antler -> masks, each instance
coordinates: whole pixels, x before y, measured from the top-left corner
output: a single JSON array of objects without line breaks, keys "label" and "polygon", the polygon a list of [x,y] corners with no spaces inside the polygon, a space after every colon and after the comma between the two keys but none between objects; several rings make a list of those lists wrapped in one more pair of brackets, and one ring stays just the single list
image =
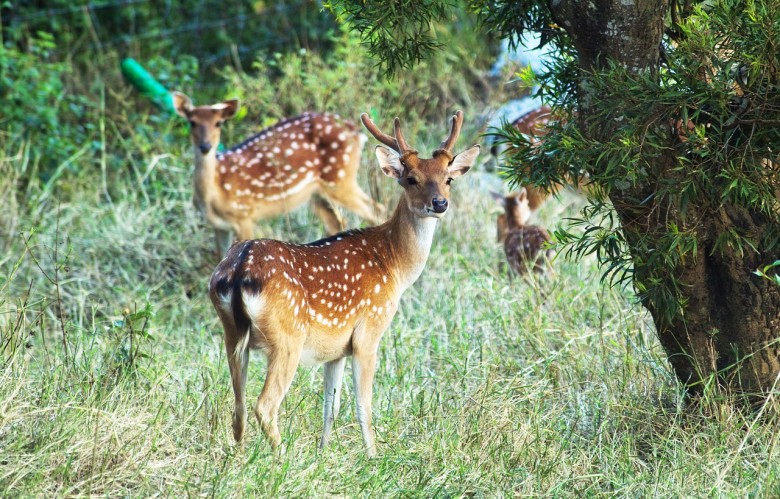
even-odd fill
[{"label": "antler", "polygon": [[411,149],[403,137],[401,130],[400,120],[397,116],[394,121],[394,129],[395,139],[400,149],[399,151],[402,155],[406,152],[411,150]]},{"label": "antler", "polygon": [[368,131],[380,142],[400,153],[399,146],[395,139],[379,130],[367,113],[362,113],[360,117],[362,122]]},{"label": "antler", "polygon": [[395,138],[379,130],[366,112],[361,115],[361,120],[366,128],[377,140],[396,151],[403,157],[409,154],[417,154],[417,151],[411,148],[405,140],[402,134],[400,120],[397,116],[394,120],[394,130]]},{"label": "antler", "polygon": [[451,153],[453,147],[459,136],[463,120],[463,112],[459,109],[452,118],[450,134],[440,145],[439,149],[444,150]]}]

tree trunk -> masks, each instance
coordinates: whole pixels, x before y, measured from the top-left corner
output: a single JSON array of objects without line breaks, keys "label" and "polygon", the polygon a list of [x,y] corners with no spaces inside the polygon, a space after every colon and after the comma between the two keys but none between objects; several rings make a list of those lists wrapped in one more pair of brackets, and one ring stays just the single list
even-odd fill
[{"label": "tree trunk", "polygon": [[711,235],[702,241],[695,259],[690,259],[678,269],[680,280],[687,285],[682,291],[686,303],[684,316],[666,324],[653,303],[644,303],[653,316],[660,340],[679,379],[687,384],[695,393],[701,390],[711,374],[718,373],[718,380],[730,389],[752,395],[762,395],[774,388],[780,369],[780,344],[777,339],[780,328],[780,287],[761,277],[754,275],[753,271],[766,263],[765,257],[747,249],[743,253],[734,248],[714,249],[716,236],[734,230],[756,234],[758,238],[770,222],[741,208],[726,206],[719,211],[719,216],[707,221],[701,233]]},{"label": "tree trunk", "polygon": [[[640,185],[622,192],[612,193],[611,197],[634,261],[647,260],[638,243],[649,235],[666,232],[670,223],[685,228],[686,220],[697,220],[698,246],[695,258],[687,258],[676,270],[676,276],[684,285],[679,291],[684,302],[683,313],[670,318],[666,311],[651,299],[642,299],[654,319],[660,341],[678,378],[694,392],[699,392],[715,373],[719,382],[738,392],[761,395],[774,388],[780,369],[780,287],[753,274],[754,270],[776,259],[779,255],[763,255],[750,249],[716,248],[717,236],[734,230],[751,235],[752,240],[759,241],[773,222],[762,215],[737,206],[722,206],[713,217],[709,201],[702,198],[701,205],[690,207],[685,220],[668,199],[653,199],[653,185]],[[618,61],[630,72],[649,71],[654,75],[659,65],[659,51],[668,5],[667,1],[647,0],[560,0],[549,4],[556,22],[566,30],[576,47],[584,77],[580,84],[578,120],[582,131],[599,140],[607,140],[614,132],[616,123],[596,122],[587,76],[587,72],[603,69],[608,60]],[[678,159],[672,153],[658,157],[656,172],[670,172],[663,166],[677,165]],[[665,277],[643,275],[639,266],[635,266],[635,281],[640,282],[649,277]],[[652,199],[645,205],[630,201],[637,199]],[[699,209],[699,218],[690,212]]]}]

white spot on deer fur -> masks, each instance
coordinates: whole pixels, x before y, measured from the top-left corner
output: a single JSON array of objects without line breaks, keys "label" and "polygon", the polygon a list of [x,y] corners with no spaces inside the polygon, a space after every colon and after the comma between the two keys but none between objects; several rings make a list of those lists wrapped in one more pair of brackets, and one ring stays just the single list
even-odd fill
[{"label": "white spot on deer fur", "polygon": [[285,156],[288,157],[293,155],[294,153],[292,149],[286,149],[285,152]]},{"label": "white spot on deer fur", "polygon": [[231,184],[229,183],[225,183],[223,186],[225,190],[230,191],[232,188]]},{"label": "white spot on deer fur", "polygon": [[331,156],[328,158],[328,162],[331,163],[336,163],[336,159],[335,156]]},{"label": "white spot on deer fur", "polygon": [[380,292],[381,286],[378,284],[377,283],[374,289],[375,294],[378,294]]},{"label": "white spot on deer fur", "polygon": [[346,175],[346,171],[344,170],[339,170],[337,174],[338,177],[340,178],[344,178]]}]

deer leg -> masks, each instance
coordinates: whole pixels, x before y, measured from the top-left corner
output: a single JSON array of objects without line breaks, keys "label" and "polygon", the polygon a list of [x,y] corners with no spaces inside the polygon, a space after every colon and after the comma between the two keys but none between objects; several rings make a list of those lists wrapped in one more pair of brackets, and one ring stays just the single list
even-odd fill
[{"label": "deer leg", "polygon": [[372,394],[373,388],[373,381],[376,363],[376,355],[375,351],[357,351],[353,353],[352,363],[353,371],[353,380],[356,402],[356,415],[361,428],[362,435],[366,449],[366,453],[368,457],[374,457],[376,454],[376,450],[373,431],[371,427]]},{"label": "deer leg", "polygon": [[247,413],[245,405],[245,399],[249,354],[247,340],[248,331],[239,331],[236,327],[231,316],[218,310],[218,314],[223,325],[224,333],[224,340],[235,400],[232,420],[234,439],[239,443],[242,439],[246,425]]},{"label": "deer leg", "polygon": [[228,360],[235,399],[234,408],[232,419],[233,432],[236,442],[241,442],[246,425],[247,413],[245,405],[245,400],[249,353],[247,348],[243,348],[242,351],[228,351]]},{"label": "deer leg", "polygon": [[236,227],[236,241],[244,241],[254,239],[254,231],[255,225],[253,221],[248,219],[246,219],[239,222]]},{"label": "deer leg", "polygon": [[312,198],[312,207],[316,215],[322,220],[326,233],[329,235],[335,234],[344,230],[344,224],[341,216],[337,210],[329,200],[315,194]]},{"label": "deer leg", "polygon": [[228,250],[232,245],[233,239],[231,231],[219,229],[215,229],[216,242],[218,255],[220,259],[226,254]]},{"label": "deer leg", "polygon": [[281,442],[281,438],[278,426],[278,410],[293,380],[300,358],[302,347],[302,341],[289,340],[281,341],[268,356],[268,370],[263,389],[255,407],[255,414],[266,436],[274,449],[278,448]]},{"label": "deer leg", "polygon": [[343,375],[346,361],[346,357],[341,358],[324,364],[324,405],[323,414],[324,420],[323,427],[323,431],[319,447],[322,449],[327,445],[334,422],[338,415],[340,407],[340,399]]}]

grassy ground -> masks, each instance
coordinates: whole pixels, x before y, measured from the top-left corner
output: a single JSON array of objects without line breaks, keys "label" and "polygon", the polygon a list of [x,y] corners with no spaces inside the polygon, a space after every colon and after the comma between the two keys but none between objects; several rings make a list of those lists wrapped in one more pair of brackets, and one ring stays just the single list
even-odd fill
[{"label": "grassy ground", "polygon": [[[206,296],[207,280],[216,262],[213,237],[190,204],[190,151],[183,136],[170,141],[159,136],[140,149],[127,143],[127,171],[106,182],[100,168],[63,178],[67,193],[40,182],[18,184],[14,175],[26,170],[24,153],[6,148],[1,164],[0,197],[3,201],[0,285],[0,496],[100,495],[319,496],[336,495],[409,496],[599,495],[710,496],[775,495],[780,493],[777,419],[742,415],[714,397],[695,407],[686,407],[644,310],[632,304],[631,294],[601,286],[595,262],[555,260],[555,276],[533,281],[509,280],[497,270],[502,251],[494,241],[495,206],[485,190],[501,181],[479,169],[455,183],[454,207],[440,225],[425,273],[405,296],[380,349],[374,396],[374,420],[380,457],[366,460],[354,412],[349,366],[345,380],[343,406],[330,447],[319,453],[316,446],[321,427],[321,370],[300,368],[280,414],[285,451],[273,453],[252,418],[244,447],[234,446],[230,430],[232,398],[218,320]],[[258,234],[302,241],[320,237],[318,220],[306,208],[259,226]],[[397,187],[376,171],[375,160],[367,147],[360,180],[391,206]],[[569,194],[546,205],[537,221],[550,228],[582,203]],[[249,397],[257,397],[263,381],[265,360],[254,354],[250,366]],[[427,152],[445,131],[445,123],[436,123],[434,137],[409,141]],[[477,141],[472,128],[459,144]]]}]

